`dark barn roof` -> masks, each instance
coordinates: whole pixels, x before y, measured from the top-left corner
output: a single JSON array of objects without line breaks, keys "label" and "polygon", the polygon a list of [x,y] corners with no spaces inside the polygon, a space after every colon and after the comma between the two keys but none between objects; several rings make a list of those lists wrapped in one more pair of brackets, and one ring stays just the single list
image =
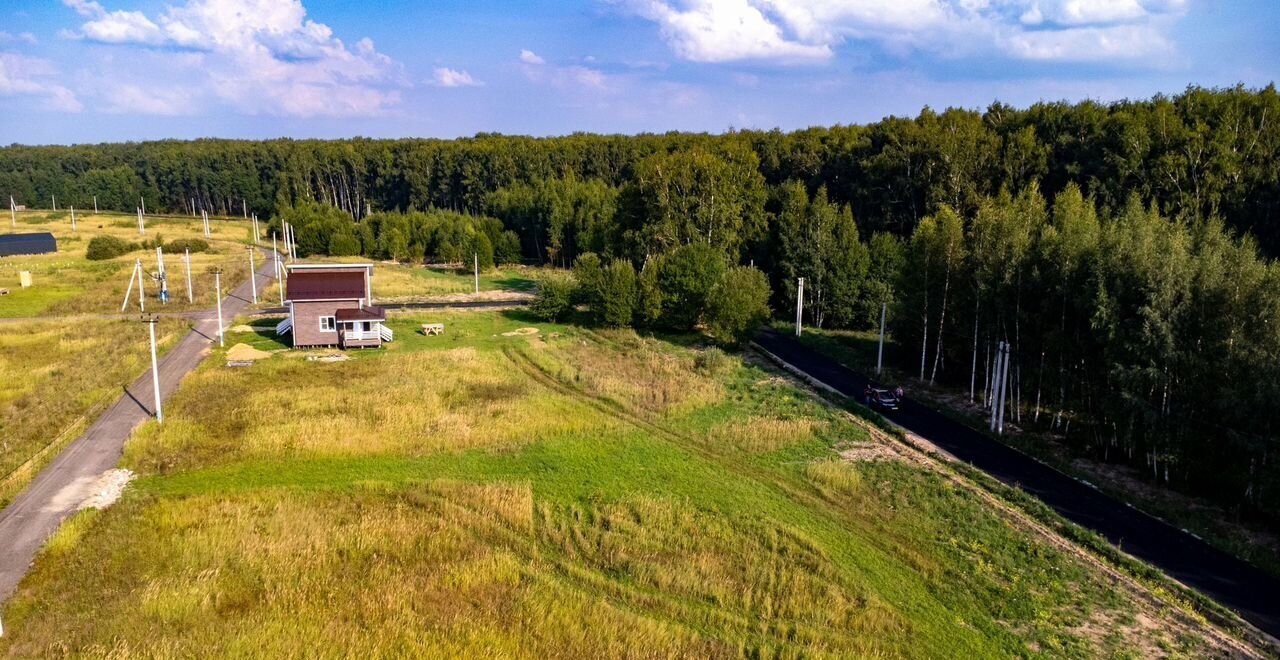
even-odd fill
[{"label": "dark barn roof", "polygon": [[287,279],[287,291],[286,298],[292,301],[361,299],[365,297],[365,271],[347,271],[343,272],[321,271],[291,270]]},{"label": "dark barn roof", "polygon": [[56,239],[50,232],[39,232],[41,233],[7,234],[0,235],[0,256],[53,253],[57,251]]}]

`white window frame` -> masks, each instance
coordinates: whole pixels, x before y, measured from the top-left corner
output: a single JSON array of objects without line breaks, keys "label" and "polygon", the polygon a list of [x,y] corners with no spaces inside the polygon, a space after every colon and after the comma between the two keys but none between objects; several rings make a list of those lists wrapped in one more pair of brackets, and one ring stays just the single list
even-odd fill
[{"label": "white window frame", "polygon": [[[337,330],[336,317],[332,315],[319,316],[319,328],[321,332],[336,332]],[[326,319],[329,322],[326,328]]]}]

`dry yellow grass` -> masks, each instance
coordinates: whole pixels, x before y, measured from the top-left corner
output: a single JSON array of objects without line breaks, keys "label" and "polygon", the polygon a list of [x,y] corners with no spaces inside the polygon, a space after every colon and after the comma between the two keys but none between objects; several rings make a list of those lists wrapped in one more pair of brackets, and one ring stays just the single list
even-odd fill
[{"label": "dry yellow grass", "polygon": [[728,446],[741,451],[756,453],[768,453],[790,445],[808,442],[814,439],[817,430],[824,426],[822,422],[808,418],[794,419],[785,419],[757,416],[752,416],[741,420],[730,420],[712,428],[708,440],[721,446]]},{"label": "dry yellow grass", "polygon": [[[15,496],[53,456],[91,422],[93,417],[123,393],[123,387],[149,368],[148,336],[144,326],[136,321],[84,319],[71,323],[59,321],[29,321],[0,323],[0,406],[0,505]],[[174,343],[186,329],[186,324],[176,319],[164,319],[157,338],[161,351]]]}]

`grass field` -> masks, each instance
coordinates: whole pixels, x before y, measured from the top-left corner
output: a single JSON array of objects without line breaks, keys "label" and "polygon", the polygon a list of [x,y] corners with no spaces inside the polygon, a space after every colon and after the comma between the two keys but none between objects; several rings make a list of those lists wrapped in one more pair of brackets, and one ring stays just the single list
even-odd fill
[{"label": "grass field", "polygon": [[[1198,498],[1177,493],[1150,483],[1145,474],[1124,466],[1106,463],[1077,455],[1056,435],[1031,429],[1019,429],[1011,424],[1006,433],[998,439],[1065,472],[1097,485],[1114,495],[1197,535],[1227,552],[1242,558],[1280,577],[1280,532],[1265,525],[1241,519],[1238,515]],[[910,395],[927,402],[947,415],[980,431],[985,429],[988,412],[968,404],[967,393],[945,385],[929,386],[891,366],[886,366],[885,382],[905,384]],[[808,329],[801,341],[841,362],[868,373],[874,369],[878,336],[873,332],[817,329]],[[886,364],[890,364],[899,348],[891,340],[886,345]]]},{"label": "grass field", "polygon": [[[380,261],[375,263],[372,287],[375,301],[388,303],[416,301],[465,299],[475,292],[475,279],[471,270],[439,266],[428,266]],[[536,280],[544,272],[543,268],[524,266],[501,266],[479,273],[479,288],[482,296],[509,298],[532,293],[536,287]],[[302,260],[306,262],[333,262],[370,263],[369,259],[361,257],[313,257]]]},{"label": "grass field", "polygon": [[[1174,621],[1174,608],[1136,600],[1084,558],[1036,535],[969,489],[760,366],[690,343],[536,323],[515,312],[391,317],[398,341],[385,350],[351,352],[348,361],[327,363],[305,359],[325,352],[286,351],[267,331],[234,333],[228,339],[280,352],[247,368],[227,368],[218,353],[190,376],[166,407],[166,423],[144,425],[127,445],[124,464],[142,476],[111,509],[78,513],[51,541],[5,610],[0,652],[23,656],[313,656],[544,657],[940,657],[1201,655],[1210,651],[1196,629]],[[446,335],[428,338],[412,332],[421,322],[445,322]],[[538,334],[508,334],[532,326]]]},{"label": "grass field", "polygon": [[[149,367],[149,336],[143,324],[128,320],[83,319],[73,322],[33,320],[0,324],[0,381],[6,385],[0,389],[0,507],[8,503],[56,454],[90,424],[95,416],[122,394],[124,387]],[[161,352],[176,342],[188,326],[178,319],[164,319],[158,329],[157,339]]]},{"label": "grass field", "polygon": [[[58,241],[58,252],[53,254],[0,257],[0,288],[9,288],[10,294],[0,297],[0,318],[19,318],[119,313],[135,260],[140,258],[148,274],[157,271],[155,250],[137,250],[111,260],[89,261],[84,257],[89,241],[97,235],[113,235],[130,242],[160,237],[165,241],[203,237],[202,222],[193,218],[148,218],[145,235],[138,234],[135,216],[77,214],[77,230],[72,232],[69,212],[27,212],[20,214],[17,229],[0,223],[0,233],[51,231]],[[193,303],[187,300],[186,273],[182,254],[165,254],[165,263],[169,281],[170,303],[162,306],[158,299],[158,285],[150,279],[146,280],[147,311],[179,312],[214,306],[214,277],[210,269],[221,266],[223,287],[228,291],[248,276],[248,259],[244,246],[250,238],[246,223],[242,221],[211,221],[211,252],[192,254],[191,261]],[[19,286],[19,271],[31,271],[34,285],[25,289]],[[270,250],[259,252],[259,258],[266,258]],[[138,311],[135,299],[128,310]]]}]

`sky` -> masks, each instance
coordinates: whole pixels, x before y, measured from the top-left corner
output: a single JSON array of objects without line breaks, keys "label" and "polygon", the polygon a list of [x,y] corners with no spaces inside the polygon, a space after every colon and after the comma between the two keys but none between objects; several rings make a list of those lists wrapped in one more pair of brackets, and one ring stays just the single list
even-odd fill
[{"label": "sky", "polygon": [[889,115],[915,116],[923,106],[982,108],[997,100],[1021,107],[1040,101],[1095,99],[1105,101],[1179,93],[1189,85],[1262,87],[1280,77],[1280,3],[1275,0],[567,0],[563,2],[263,0],[0,0],[0,144],[59,144],[202,138],[459,137],[484,132],[537,135],[769,129],[872,122]]}]

